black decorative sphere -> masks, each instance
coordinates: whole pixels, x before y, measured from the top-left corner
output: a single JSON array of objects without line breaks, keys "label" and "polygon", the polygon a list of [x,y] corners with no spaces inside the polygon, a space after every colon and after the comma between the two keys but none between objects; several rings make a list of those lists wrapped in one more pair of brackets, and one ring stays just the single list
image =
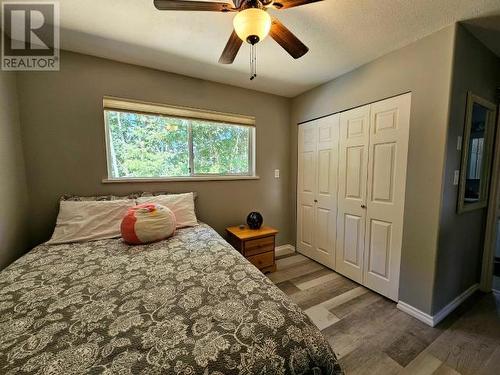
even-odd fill
[{"label": "black decorative sphere", "polygon": [[263,219],[262,215],[258,212],[251,212],[247,217],[247,223],[250,229],[258,229],[262,226],[263,220]]}]

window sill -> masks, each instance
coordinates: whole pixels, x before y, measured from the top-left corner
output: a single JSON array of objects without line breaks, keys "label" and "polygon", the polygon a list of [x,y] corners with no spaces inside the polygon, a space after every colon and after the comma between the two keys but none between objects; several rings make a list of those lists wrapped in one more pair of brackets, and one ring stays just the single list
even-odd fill
[{"label": "window sill", "polygon": [[261,178],[258,176],[197,176],[193,177],[177,177],[155,178],[137,178],[111,179],[107,178],[102,180],[102,184],[127,183],[144,183],[167,182],[178,182],[201,181],[224,181],[247,180],[258,180]]}]

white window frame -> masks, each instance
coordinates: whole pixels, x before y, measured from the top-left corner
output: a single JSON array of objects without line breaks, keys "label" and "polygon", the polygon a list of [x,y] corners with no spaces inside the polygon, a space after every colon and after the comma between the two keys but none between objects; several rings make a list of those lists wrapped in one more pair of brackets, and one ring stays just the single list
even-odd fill
[{"label": "white window frame", "polygon": [[[256,157],[255,153],[256,145],[256,137],[255,118],[251,116],[239,115],[185,107],[167,105],[106,96],[103,99],[103,111],[105,134],[107,169],[107,177],[102,180],[103,183],[151,182],[172,181],[194,181],[217,180],[246,180],[259,179],[256,173]],[[249,173],[243,174],[194,174],[194,157],[192,135],[192,129],[190,125],[188,129],[189,133],[188,147],[190,148],[189,153],[189,176],[180,176],[148,177],[144,178],[140,177],[113,177],[112,173],[110,140],[109,133],[109,127],[107,121],[106,111],[113,111],[139,113],[151,115],[171,117],[177,117],[208,121],[225,125],[245,126],[250,128],[249,145]]]}]

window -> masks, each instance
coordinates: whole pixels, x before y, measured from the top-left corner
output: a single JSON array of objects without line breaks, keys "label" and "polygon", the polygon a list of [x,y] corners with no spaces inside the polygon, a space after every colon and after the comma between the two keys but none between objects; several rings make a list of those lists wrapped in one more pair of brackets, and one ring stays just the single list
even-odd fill
[{"label": "window", "polygon": [[484,138],[472,138],[470,145],[470,157],[469,168],[468,179],[475,180],[479,180],[481,177],[484,143]]},{"label": "window", "polygon": [[104,98],[104,113],[106,128],[106,140],[108,164],[108,180],[155,179],[200,179],[223,178],[254,178],[254,119],[250,117],[184,108],[167,106],[110,98]]}]

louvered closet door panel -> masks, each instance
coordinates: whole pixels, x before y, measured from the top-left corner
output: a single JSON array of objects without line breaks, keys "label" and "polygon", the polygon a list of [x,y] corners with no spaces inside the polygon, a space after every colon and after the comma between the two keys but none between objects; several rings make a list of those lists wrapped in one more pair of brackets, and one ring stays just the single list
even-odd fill
[{"label": "louvered closet door panel", "polygon": [[333,115],[317,121],[318,131],[317,162],[317,182],[315,212],[315,238],[316,240],[314,250],[310,255],[315,260],[331,268],[335,268],[335,251],[336,229],[337,207],[337,188],[338,184],[337,177],[338,161],[339,115]]},{"label": "louvered closet door panel", "polygon": [[307,255],[313,252],[315,245],[314,226],[315,228],[315,193],[317,189],[317,157],[318,127],[315,122],[300,125],[298,132],[298,164],[297,197],[297,250]]},{"label": "louvered closet door panel", "polygon": [[363,207],[366,200],[367,161],[368,157],[370,105],[340,113],[339,163],[338,178],[338,205],[337,228],[336,265],[337,271],[357,282],[362,283],[363,269],[363,261],[365,241],[365,221],[366,211]]},{"label": "louvered closet door panel", "polygon": [[371,109],[369,156],[367,192],[367,204],[365,254],[365,285],[391,299],[397,301],[398,297],[400,261],[401,257],[407,158],[410,114],[411,93],[372,104]]}]

